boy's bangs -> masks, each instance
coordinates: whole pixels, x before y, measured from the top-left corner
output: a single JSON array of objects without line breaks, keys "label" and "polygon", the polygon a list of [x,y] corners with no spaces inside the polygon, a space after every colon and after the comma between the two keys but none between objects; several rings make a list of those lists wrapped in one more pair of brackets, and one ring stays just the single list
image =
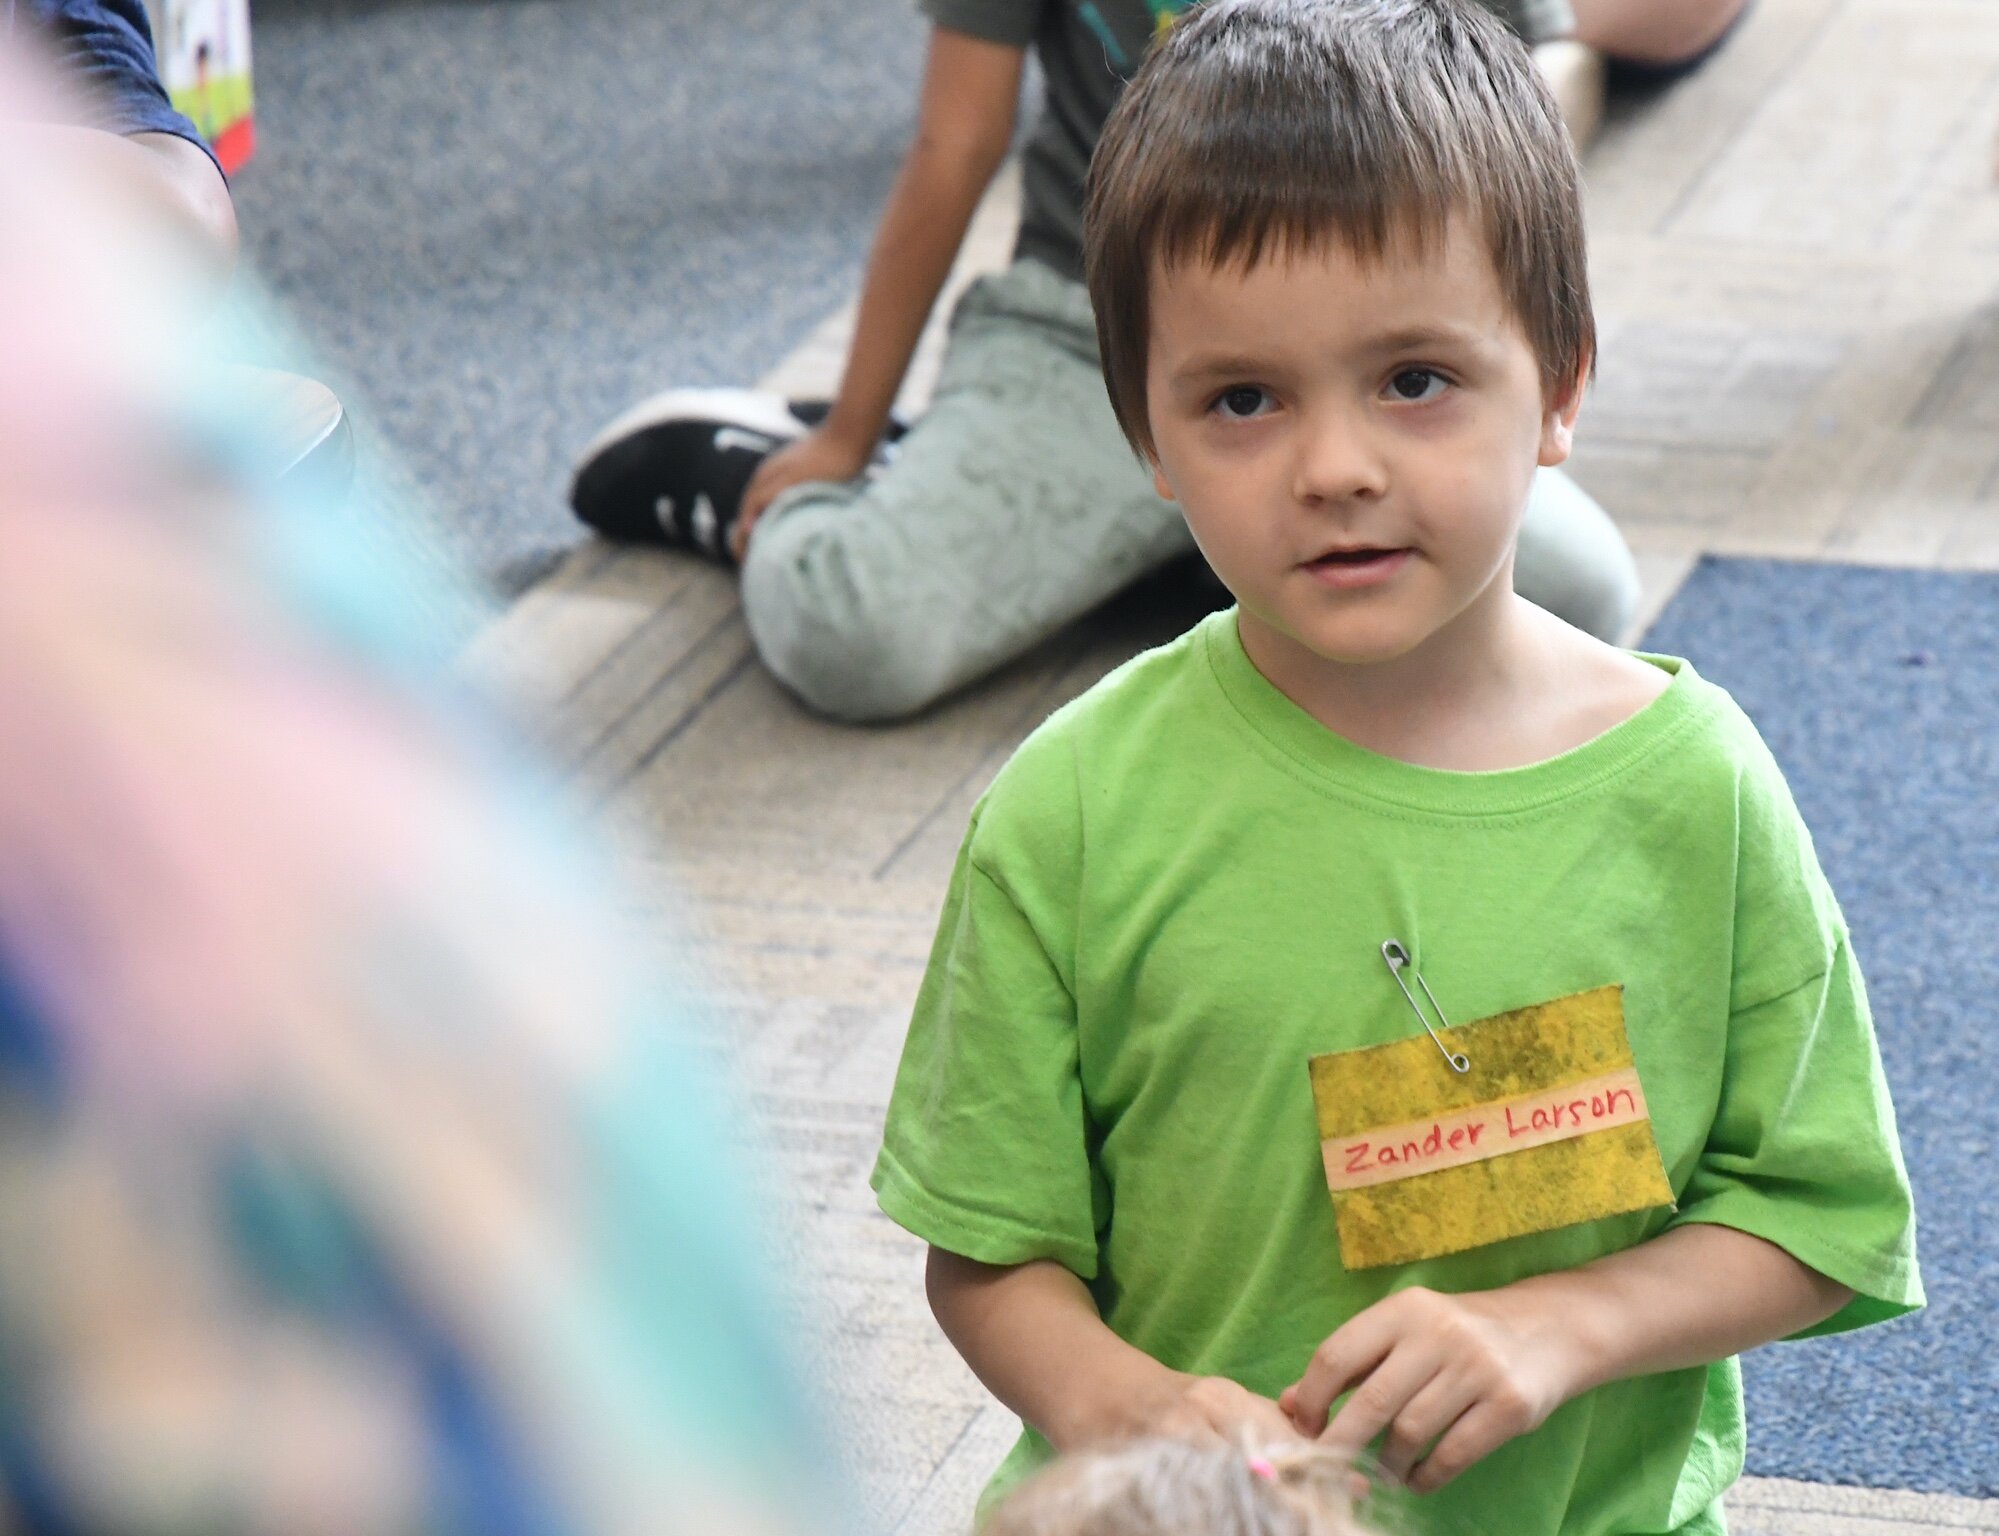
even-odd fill
[{"label": "boy's bangs", "polygon": [[1373,261],[1404,241],[1425,252],[1441,242],[1453,216],[1480,202],[1464,134],[1449,131],[1466,114],[1447,90],[1391,80],[1382,60],[1370,71],[1351,58],[1333,63],[1307,49],[1255,49],[1221,47],[1190,69],[1152,125],[1162,131],[1134,189],[1129,204],[1150,227],[1145,243],[1162,264],[1252,265],[1265,255],[1307,255],[1338,245],[1360,260]]},{"label": "boy's bangs", "polygon": [[1198,191],[1170,196],[1156,212],[1156,237],[1145,243],[1163,272],[1190,264],[1245,273],[1265,259],[1309,258],[1337,250],[1368,266],[1397,253],[1426,258],[1442,250],[1454,218],[1469,212],[1476,227],[1485,224],[1482,212],[1451,196],[1415,194],[1396,199],[1334,198],[1290,194],[1270,182],[1246,175],[1217,197]]}]

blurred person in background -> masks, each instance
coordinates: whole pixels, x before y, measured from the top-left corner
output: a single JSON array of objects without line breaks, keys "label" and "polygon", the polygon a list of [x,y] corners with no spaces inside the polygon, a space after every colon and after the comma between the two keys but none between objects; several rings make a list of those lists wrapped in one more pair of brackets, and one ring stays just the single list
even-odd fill
[{"label": "blurred person in background", "polygon": [[41,130],[40,152],[68,159],[77,172],[119,184],[152,210],[157,223],[217,282],[227,277],[237,257],[238,231],[226,179],[215,156],[192,121],[174,108],[160,79],[151,29],[142,0],[0,0],[0,40],[17,34],[39,46],[52,70],[71,84],[57,122]]},{"label": "blurred person in background", "polygon": [[781,1342],[788,1302],[751,1229],[764,1196],[737,1167],[737,1141],[705,1087],[712,1042],[683,1036],[698,1006],[624,958],[637,951],[556,799],[436,682],[444,643],[420,622],[444,601],[412,584],[408,538],[333,502],[247,494],[255,457],[193,346],[215,327],[166,276],[161,206],[116,164],[37,154],[49,120],[74,113],[15,40],[0,39],[0,620],[0,1531],[137,1533],[774,1533],[838,1529],[843,1499],[818,1433],[812,1380]]}]

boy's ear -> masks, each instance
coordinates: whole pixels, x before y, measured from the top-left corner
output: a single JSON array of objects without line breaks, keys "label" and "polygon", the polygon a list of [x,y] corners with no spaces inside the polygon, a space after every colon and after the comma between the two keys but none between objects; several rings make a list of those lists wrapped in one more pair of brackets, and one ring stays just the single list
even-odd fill
[{"label": "boy's ear", "polygon": [[1553,467],[1566,461],[1573,449],[1574,429],[1593,362],[1593,353],[1583,357],[1574,376],[1561,391],[1546,402],[1538,461],[1543,467]]},{"label": "boy's ear", "polygon": [[1152,471],[1155,490],[1161,499],[1171,502],[1178,501],[1168,482],[1159,463],[1155,458],[1148,462]]}]

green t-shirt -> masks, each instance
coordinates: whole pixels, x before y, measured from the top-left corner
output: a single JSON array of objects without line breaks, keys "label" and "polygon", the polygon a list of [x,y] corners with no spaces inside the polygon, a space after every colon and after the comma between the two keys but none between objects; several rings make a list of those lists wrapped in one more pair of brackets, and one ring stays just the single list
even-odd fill
[{"label": "green t-shirt", "polygon": [[[1055,1259],[1087,1281],[1109,1326],[1166,1364],[1277,1394],[1339,1323],[1406,1285],[1463,1293],[1582,1264],[1686,1222],[1717,1222],[1762,1236],[1859,1294],[1816,1334],[1887,1319],[1921,1305],[1910,1197],[1859,972],[1840,913],[1779,770],[1734,701],[1682,661],[1648,657],[1673,677],[1656,701],[1603,736],[1547,762],[1472,774],[1421,768],[1369,753],[1322,728],[1255,671],[1229,611],[1129,664],[1047,721],[1006,765],[972,816],[906,1046],[873,1179],[884,1212],[930,1244],[992,1264]],[[1619,982],[1631,1047],[1677,1205],[1579,1224],[1397,1269],[1342,1268],[1306,1064],[1312,1055],[1403,1039],[1420,1028],[1379,954],[1387,938],[1402,940],[1454,1024]],[[1536,1536],[1720,1531],[1718,1497],[1739,1473],[1745,1448],[1739,1370],[1734,1362],[1617,1382],[1588,1393],[1411,1509],[1413,1531]],[[1000,1470],[988,1498],[1048,1455],[1030,1432]]]},{"label": "green t-shirt", "polygon": [[[1112,107],[1152,41],[1192,0],[919,0],[924,11],[937,26],[1037,53],[1044,81],[1044,107],[1023,155],[1023,212],[1017,251],[1080,282],[1083,188],[1089,160]],[[1483,0],[1531,44],[1567,34],[1574,24],[1569,0]]]}]

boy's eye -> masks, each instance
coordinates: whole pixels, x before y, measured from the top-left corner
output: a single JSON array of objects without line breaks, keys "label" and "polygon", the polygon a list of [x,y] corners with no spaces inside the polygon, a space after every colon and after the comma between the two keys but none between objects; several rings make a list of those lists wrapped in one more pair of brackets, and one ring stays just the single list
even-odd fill
[{"label": "boy's eye", "polygon": [[1257,386],[1233,386],[1216,397],[1210,409],[1227,418],[1244,419],[1259,415],[1269,400],[1268,392]]},{"label": "boy's eye", "polygon": [[1392,396],[1399,401],[1417,403],[1435,398],[1448,384],[1448,380],[1430,368],[1409,368],[1398,372],[1390,381],[1389,389]]}]

